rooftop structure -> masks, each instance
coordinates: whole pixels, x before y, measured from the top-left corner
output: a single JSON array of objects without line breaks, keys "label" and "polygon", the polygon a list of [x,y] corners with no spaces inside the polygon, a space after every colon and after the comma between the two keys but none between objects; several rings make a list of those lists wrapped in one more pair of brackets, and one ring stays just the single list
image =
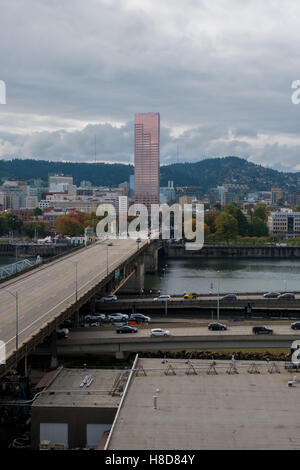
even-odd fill
[{"label": "rooftop structure", "polygon": [[113,394],[114,386],[123,372],[119,370],[85,369],[61,369],[55,373],[51,372],[37,385],[37,390],[43,390],[32,406],[32,440],[33,448],[38,448],[41,441],[48,440],[54,445],[61,445],[67,448],[82,447],[98,447],[104,433],[110,429],[120,401],[120,394],[117,389]]},{"label": "rooftop structure", "polygon": [[246,361],[224,361],[213,366],[206,361],[193,360],[190,364],[183,360],[140,359],[135,367],[140,370],[133,375],[113,426],[107,445],[107,450],[144,449],[142,450],[214,449],[300,449],[300,438],[299,434],[300,418],[299,413],[300,383],[288,388],[288,382],[294,377],[281,366],[263,362],[257,365]]}]

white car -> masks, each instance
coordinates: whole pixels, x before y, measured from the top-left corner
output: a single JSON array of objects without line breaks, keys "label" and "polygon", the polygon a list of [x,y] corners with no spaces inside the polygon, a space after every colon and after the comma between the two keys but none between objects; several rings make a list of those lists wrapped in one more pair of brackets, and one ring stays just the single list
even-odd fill
[{"label": "white car", "polygon": [[96,322],[85,322],[83,326],[86,328],[91,327],[99,327],[102,325],[100,324],[102,323],[98,322],[94,321]]},{"label": "white car", "polygon": [[159,328],[154,329],[150,330],[150,335],[153,336],[170,336],[170,331]]},{"label": "white car", "polygon": [[171,299],[171,296],[169,295],[160,295],[160,296],[153,299],[153,301],[167,301]]},{"label": "white car", "polygon": [[128,320],[128,318],[129,318],[127,314],[119,313],[112,313],[107,316],[108,320],[112,321],[116,320],[117,321]]},{"label": "white car", "polygon": [[84,317],[85,321],[98,321],[105,320],[106,318],[105,314],[99,313],[94,313],[96,314],[91,314],[87,315]]},{"label": "white car", "polygon": [[107,295],[109,296],[105,296],[101,298],[101,301],[109,302],[110,301],[115,301],[117,300],[117,296],[115,295]]}]

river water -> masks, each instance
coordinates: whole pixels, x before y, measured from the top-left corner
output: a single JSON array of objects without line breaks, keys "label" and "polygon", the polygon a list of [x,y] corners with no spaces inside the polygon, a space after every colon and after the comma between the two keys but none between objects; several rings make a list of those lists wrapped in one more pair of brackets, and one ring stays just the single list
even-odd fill
[{"label": "river water", "polygon": [[300,260],[288,259],[212,259],[164,259],[160,260],[159,274],[147,274],[145,278],[145,289],[160,290],[162,294],[181,294],[185,292],[208,293],[210,292],[217,293],[219,284],[220,293],[263,292],[273,291],[284,292],[291,292],[300,291]]}]

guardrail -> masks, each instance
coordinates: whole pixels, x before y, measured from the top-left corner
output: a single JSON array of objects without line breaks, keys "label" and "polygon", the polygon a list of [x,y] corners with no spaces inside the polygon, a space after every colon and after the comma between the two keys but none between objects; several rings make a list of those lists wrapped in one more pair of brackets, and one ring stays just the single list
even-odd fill
[{"label": "guardrail", "polygon": [[37,257],[35,261],[31,261],[28,259],[24,259],[20,261],[3,266],[0,267],[0,280],[11,276],[23,271],[31,268],[34,266],[42,263],[41,257]]}]

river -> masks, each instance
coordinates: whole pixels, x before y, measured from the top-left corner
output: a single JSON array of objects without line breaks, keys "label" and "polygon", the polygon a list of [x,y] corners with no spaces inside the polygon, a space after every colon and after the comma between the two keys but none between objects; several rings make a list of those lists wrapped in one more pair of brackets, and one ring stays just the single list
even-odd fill
[{"label": "river", "polygon": [[263,292],[273,291],[284,292],[291,292],[300,291],[300,259],[211,259],[164,259],[160,260],[159,274],[147,274],[145,278],[145,289],[160,290],[162,294],[181,294],[185,292],[208,293],[210,292],[217,293],[219,284],[220,293]]}]

